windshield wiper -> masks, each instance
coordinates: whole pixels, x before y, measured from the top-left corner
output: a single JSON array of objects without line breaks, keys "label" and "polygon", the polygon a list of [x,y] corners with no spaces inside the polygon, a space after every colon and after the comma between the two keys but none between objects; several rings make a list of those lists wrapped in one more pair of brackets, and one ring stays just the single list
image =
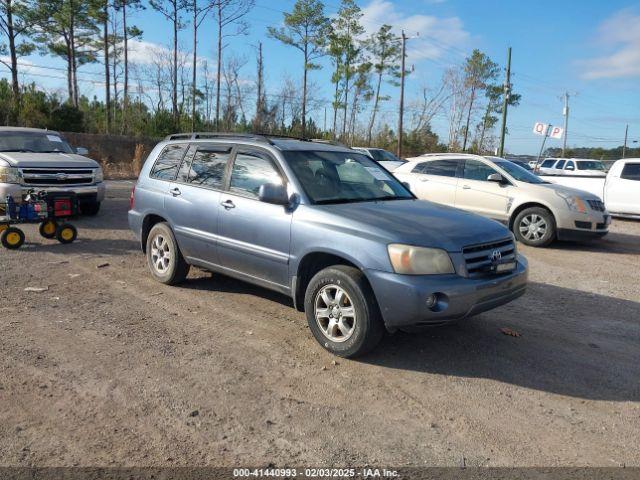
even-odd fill
[{"label": "windshield wiper", "polygon": [[347,198],[327,199],[321,200],[314,202],[317,204],[336,204],[353,203],[372,202],[384,200],[411,200],[411,197],[391,196],[384,197],[362,198]]},{"label": "windshield wiper", "polygon": [[25,153],[38,153],[34,151],[29,149],[2,149],[0,152]]}]

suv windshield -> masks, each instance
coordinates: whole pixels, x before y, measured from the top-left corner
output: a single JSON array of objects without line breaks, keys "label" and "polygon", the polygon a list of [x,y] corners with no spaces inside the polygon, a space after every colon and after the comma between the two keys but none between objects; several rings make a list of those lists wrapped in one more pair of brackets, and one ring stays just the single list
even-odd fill
[{"label": "suv windshield", "polygon": [[504,170],[516,180],[519,181],[532,184],[541,184],[548,183],[536,175],[528,171],[522,167],[509,161],[504,160],[502,161],[496,161],[494,162],[496,165]]},{"label": "suv windshield", "polygon": [[373,159],[377,161],[382,161],[407,162],[400,159],[391,153],[385,150],[379,149],[370,149],[369,151]]},{"label": "suv windshield", "polygon": [[18,152],[41,153],[74,153],[72,148],[57,133],[12,131],[0,132],[0,152]]},{"label": "suv windshield", "polygon": [[368,201],[406,199],[414,199],[413,195],[392,175],[365,155],[353,152],[313,151],[284,151],[284,156],[307,194],[315,204],[344,203]]},{"label": "suv windshield", "polygon": [[605,167],[603,163],[599,161],[576,161],[578,170],[593,170],[606,171]]}]

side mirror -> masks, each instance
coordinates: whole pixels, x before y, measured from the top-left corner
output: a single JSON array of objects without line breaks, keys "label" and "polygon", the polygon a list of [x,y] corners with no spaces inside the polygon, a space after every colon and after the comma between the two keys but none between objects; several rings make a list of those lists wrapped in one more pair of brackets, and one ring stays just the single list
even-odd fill
[{"label": "side mirror", "polygon": [[278,205],[288,205],[290,201],[287,191],[286,186],[272,183],[268,183],[260,186],[258,196],[259,200],[265,203],[273,204]]},{"label": "side mirror", "polygon": [[401,182],[404,187],[408,190],[411,191],[411,185],[407,182]]},{"label": "side mirror", "polygon": [[77,147],[75,150],[78,155],[82,155],[85,156],[89,154],[89,150],[87,148],[83,147]]},{"label": "side mirror", "polygon": [[570,165],[571,166],[567,166],[565,169],[565,170],[574,171],[575,169],[575,167]]},{"label": "side mirror", "polygon": [[504,177],[501,174],[497,173],[492,173],[494,174],[490,174],[487,178],[487,181],[492,182],[500,183],[504,183],[505,181]]}]

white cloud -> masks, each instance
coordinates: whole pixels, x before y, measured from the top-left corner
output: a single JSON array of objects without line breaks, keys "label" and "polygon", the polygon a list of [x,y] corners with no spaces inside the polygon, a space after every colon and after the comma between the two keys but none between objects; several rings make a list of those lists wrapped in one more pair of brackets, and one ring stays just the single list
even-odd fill
[{"label": "white cloud", "polygon": [[363,15],[362,22],[368,35],[379,29],[382,24],[391,24],[398,35],[403,28],[408,36],[412,36],[419,32],[419,37],[411,40],[408,44],[407,53],[410,61],[418,61],[426,59],[439,59],[451,54],[451,50],[464,48],[469,39],[470,35],[464,28],[461,20],[457,17],[440,18],[435,16],[419,14],[407,15],[397,9],[396,5],[388,0],[373,0],[362,9]]},{"label": "white cloud", "polygon": [[580,61],[579,65],[583,68],[583,78],[590,79],[636,77],[640,76],[640,15],[629,9],[625,9],[616,13],[601,23],[598,29],[597,42],[608,50],[609,54],[586,60]]}]

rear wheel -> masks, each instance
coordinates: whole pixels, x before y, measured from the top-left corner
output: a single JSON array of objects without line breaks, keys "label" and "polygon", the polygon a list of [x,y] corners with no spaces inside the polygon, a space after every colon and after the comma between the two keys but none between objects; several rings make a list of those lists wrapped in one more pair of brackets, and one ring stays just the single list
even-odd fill
[{"label": "rear wheel", "polygon": [[40,224],[39,231],[40,235],[45,238],[50,239],[55,238],[57,230],[57,223],[53,220],[45,220]]},{"label": "rear wheel", "polygon": [[11,250],[18,249],[24,244],[25,240],[25,236],[23,232],[19,229],[14,227],[8,227],[2,231],[2,233],[0,236],[0,241],[2,245],[6,248]]},{"label": "rear wheel", "polygon": [[309,326],[316,340],[326,349],[336,355],[348,358],[362,355],[373,349],[383,337],[384,325],[373,293],[363,273],[354,267],[337,265],[322,270],[311,279],[305,294],[305,310]]},{"label": "rear wheel", "polygon": [[554,217],[549,210],[539,207],[532,207],[524,210],[517,215],[513,225],[513,230],[517,240],[527,245],[535,247],[545,247],[551,244],[556,238],[556,226]]},{"label": "rear wheel", "polygon": [[163,222],[153,226],[147,239],[147,245],[146,249],[148,265],[151,273],[156,280],[167,285],[174,285],[183,282],[186,278],[190,270],[190,266],[185,260],[180,251],[174,235],[168,224]]},{"label": "rear wheel", "polygon": [[69,244],[73,242],[77,239],[77,230],[72,224],[66,223],[58,226],[56,233],[56,238],[60,243],[65,244]]}]

